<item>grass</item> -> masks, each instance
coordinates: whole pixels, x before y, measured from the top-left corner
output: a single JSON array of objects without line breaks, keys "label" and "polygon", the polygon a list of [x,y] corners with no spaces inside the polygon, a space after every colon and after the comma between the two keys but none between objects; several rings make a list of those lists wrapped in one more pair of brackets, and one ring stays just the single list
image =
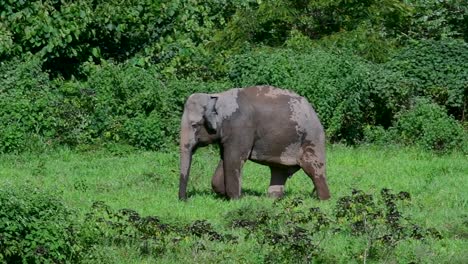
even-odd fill
[{"label": "grass", "polygon": [[[217,231],[238,235],[240,242],[235,245],[204,239],[202,248],[197,248],[198,238],[187,237],[162,254],[139,254],[138,245],[123,245],[111,243],[96,246],[94,254],[100,261],[125,263],[158,262],[165,263],[190,262],[261,263],[266,260],[262,254],[266,249],[256,240],[245,236],[244,231],[231,228],[225,221],[229,212],[251,208],[255,210],[279,210],[279,206],[266,196],[269,180],[269,171],[267,167],[248,162],[243,169],[243,198],[235,201],[229,201],[216,197],[211,191],[210,180],[218,159],[215,149],[206,148],[197,152],[194,158],[189,185],[189,202],[178,202],[178,156],[177,152],[165,153],[138,151],[109,151],[79,152],[63,149],[42,154],[0,155],[0,178],[3,186],[14,188],[27,185],[43,189],[59,190],[64,201],[72,208],[76,209],[81,220],[95,201],[103,201],[114,209],[131,208],[143,216],[152,215],[158,216],[162,221],[179,225],[189,225],[196,220],[207,220]],[[361,237],[353,237],[346,233],[330,234],[321,241],[323,262],[393,262],[462,263],[468,259],[466,251],[468,247],[468,166],[467,157],[459,152],[442,156],[410,148],[363,146],[355,148],[332,144],[327,151],[327,177],[332,196],[331,200],[322,202],[310,197],[312,186],[310,179],[302,172],[297,172],[286,184],[286,200],[300,197],[303,201],[302,208],[317,207],[332,216],[338,198],[350,194],[352,189],[360,189],[367,193],[378,194],[382,188],[390,188],[396,192],[407,191],[412,195],[411,201],[402,209],[404,214],[423,227],[435,227],[442,235],[443,239],[407,240],[399,243],[390,257],[365,258],[363,254],[367,242]]]}]

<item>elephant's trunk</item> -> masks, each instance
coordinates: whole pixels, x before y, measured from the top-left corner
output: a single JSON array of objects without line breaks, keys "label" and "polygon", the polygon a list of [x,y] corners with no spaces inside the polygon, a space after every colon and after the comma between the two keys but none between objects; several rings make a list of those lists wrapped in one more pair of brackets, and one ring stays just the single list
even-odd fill
[{"label": "elephant's trunk", "polygon": [[179,199],[181,200],[185,200],[187,199],[187,195],[186,193],[188,180],[190,172],[192,153],[191,151],[181,151],[180,155],[180,173],[179,194]]},{"label": "elephant's trunk", "polygon": [[194,133],[191,128],[190,123],[189,125],[185,112],[182,118],[180,140],[180,171],[179,194],[179,200],[187,200],[187,195],[186,193],[187,189],[187,185],[189,177],[192,157],[193,150],[195,145]]}]

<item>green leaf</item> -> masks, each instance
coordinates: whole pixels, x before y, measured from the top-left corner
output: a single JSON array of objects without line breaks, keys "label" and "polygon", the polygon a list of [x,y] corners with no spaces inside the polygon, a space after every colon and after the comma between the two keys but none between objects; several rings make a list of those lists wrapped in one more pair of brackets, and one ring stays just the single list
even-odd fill
[{"label": "green leaf", "polygon": [[92,49],[92,55],[96,58],[100,58],[101,56],[100,57],[100,52],[99,48],[95,48],[97,47],[93,48]]}]

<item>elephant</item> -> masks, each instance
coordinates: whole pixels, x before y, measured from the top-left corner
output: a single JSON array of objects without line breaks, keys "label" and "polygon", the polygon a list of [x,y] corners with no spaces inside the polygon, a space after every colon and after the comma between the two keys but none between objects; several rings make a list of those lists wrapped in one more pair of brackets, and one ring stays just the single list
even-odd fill
[{"label": "elephant", "polygon": [[220,160],[212,178],[212,188],[215,193],[231,199],[236,199],[241,197],[242,167],[247,160],[264,165],[269,166],[271,172],[270,185],[268,189],[268,196],[278,199],[284,195],[284,186],[288,178],[302,168],[312,181],[317,195],[320,200],[326,200],[330,198],[330,194],[325,175],[325,134],[324,129],[312,106],[306,99],[291,91],[271,86],[253,86],[242,88],[234,88],[217,94],[195,93],[189,96],[185,103],[181,120],[180,141],[180,167],[179,200],[187,200],[187,187],[192,159],[195,150],[199,147],[218,143],[220,151]]}]

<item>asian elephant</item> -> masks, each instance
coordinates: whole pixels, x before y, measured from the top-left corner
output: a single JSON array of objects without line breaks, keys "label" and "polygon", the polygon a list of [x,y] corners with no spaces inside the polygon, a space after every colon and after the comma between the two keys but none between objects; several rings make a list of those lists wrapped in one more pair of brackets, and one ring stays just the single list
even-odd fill
[{"label": "asian elephant", "polygon": [[181,122],[180,145],[180,172],[179,199],[183,200],[187,199],[187,186],[191,165],[192,155],[197,147],[214,143],[220,146],[220,160],[212,178],[212,188],[216,193],[233,199],[240,198],[241,194],[242,168],[246,160],[250,160],[270,167],[271,176],[268,194],[273,197],[283,197],[285,181],[301,168],[311,178],[319,199],[324,200],[328,199],[330,195],[326,180],[325,169],[325,135],[324,130],[313,108],[306,99],[290,91],[268,86],[254,86],[245,88],[236,88],[215,94],[195,93],[188,98],[185,104]]}]

